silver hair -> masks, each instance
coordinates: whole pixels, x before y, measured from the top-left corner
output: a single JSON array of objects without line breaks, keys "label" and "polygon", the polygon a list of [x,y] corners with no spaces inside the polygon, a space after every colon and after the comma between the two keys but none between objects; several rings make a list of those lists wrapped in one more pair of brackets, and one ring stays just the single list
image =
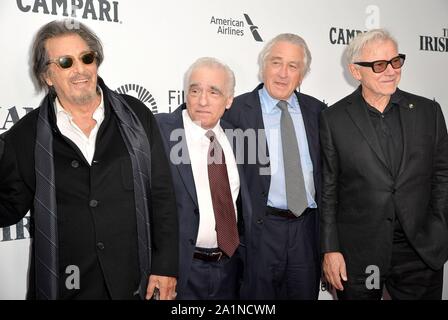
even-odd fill
[{"label": "silver hair", "polygon": [[219,68],[226,72],[228,82],[226,80],[227,86],[225,95],[228,97],[234,97],[235,81],[235,77],[234,72],[230,69],[231,68],[217,59],[212,57],[202,57],[198,59],[189,67],[184,76],[184,90],[187,95],[190,86],[191,76],[194,71],[202,67],[206,67]]},{"label": "silver hair", "polygon": [[369,44],[373,42],[380,41],[392,41],[398,51],[398,45],[397,41],[393,38],[387,30],[383,29],[373,29],[367,32],[358,34],[355,38],[352,39],[350,43],[346,49],[346,59],[347,63],[351,64],[352,63],[357,62],[362,53],[363,49]]},{"label": "silver hair", "polygon": [[46,44],[47,40],[58,37],[75,34],[80,36],[88,45],[89,49],[96,52],[96,63],[99,67],[104,59],[102,43],[96,34],[85,25],[73,19],[64,19],[62,20],[55,20],[46,24],[40,28],[34,38],[31,54],[31,61],[32,75],[38,91],[44,90],[48,91],[50,89],[45,81],[44,76],[48,69],[48,62],[49,58],[46,49]]},{"label": "silver hair", "polygon": [[303,61],[301,73],[303,78],[309,72],[312,59],[311,53],[304,39],[296,34],[287,33],[283,33],[278,35],[268,42],[264,47],[260,53],[258,57],[259,71],[259,78],[263,83],[263,73],[266,63],[266,61],[272,50],[273,46],[279,42],[287,42],[297,46],[303,49]]}]

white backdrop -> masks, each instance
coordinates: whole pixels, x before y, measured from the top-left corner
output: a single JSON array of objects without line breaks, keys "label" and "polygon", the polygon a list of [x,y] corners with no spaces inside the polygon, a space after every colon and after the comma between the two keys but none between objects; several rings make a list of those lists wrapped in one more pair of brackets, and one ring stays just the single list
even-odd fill
[{"label": "white backdrop", "polygon": [[[137,96],[156,113],[174,110],[182,101],[182,82],[184,70],[199,56],[214,56],[226,62],[236,73],[236,95],[251,90],[258,84],[257,56],[265,42],[281,32],[298,33],[308,42],[313,58],[310,72],[300,90],[331,104],[353,91],[356,85],[347,74],[342,56],[350,35],[376,27],[387,27],[399,42],[401,52],[408,55],[402,72],[401,89],[439,101],[448,116],[448,2],[444,0],[367,0],[279,0],[271,1],[249,0],[242,1],[234,0],[219,1],[201,0],[155,1],[121,0],[3,0],[0,4],[0,36],[2,52],[0,62],[0,134],[7,130],[28,111],[38,106],[43,95],[37,95],[29,76],[29,51],[32,38],[39,27],[45,23],[72,14],[95,31],[104,42],[105,60],[99,71],[109,87]],[[25,297],[29,254],[28,216],[19,225],[0,229],[0,299],[21,299]],[[321,291],[320,299],[331,299],[327,291]],[[448,284],[446,279],[443,298],[448,300]],[[257,41],[250,29],[256,30],[263,41]],[[445,280],[448,274],[445,267]]]}]

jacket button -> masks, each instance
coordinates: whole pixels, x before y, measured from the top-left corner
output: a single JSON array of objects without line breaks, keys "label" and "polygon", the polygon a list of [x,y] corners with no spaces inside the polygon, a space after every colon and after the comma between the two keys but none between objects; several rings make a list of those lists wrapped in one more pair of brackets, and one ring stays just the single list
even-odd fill
[{"label": "jacket button", "polygon": [[90,200],[89,205],[90,207],[94,207],[93,208],[98,206],[98,201],[96,200]]},{"label": "jacket button", "polygon": [[104,243],[100,242],[99,241],[96,245],[99,250],[104,250],[105,246],[104,247]]},{"label": "jacket button", "polygon": [[195,207],[194,212],[197,216],[199,214],[199,210],[200,209],[196,208]]},{"label": "jacket button", "polygon": [[73,160],[71,163],[71,166],[74,168],[78,168],[79,166],[79,162],[77,160]]},{"label": "jacket button", "polygon": [[191,245],[195,245],[195,241],[193,239],[189,239],[189,241]]},{"label": "jacket button", "polygon": [[394,187],[391,192],[393,193],[391,194],[395,194],[396,193],[396,189]]},{"label": "jacket button", "polygon": [[261,218],[257,220],[257,224],[263,224],[264,220],[263,222],[263,218],[262,220]]}]

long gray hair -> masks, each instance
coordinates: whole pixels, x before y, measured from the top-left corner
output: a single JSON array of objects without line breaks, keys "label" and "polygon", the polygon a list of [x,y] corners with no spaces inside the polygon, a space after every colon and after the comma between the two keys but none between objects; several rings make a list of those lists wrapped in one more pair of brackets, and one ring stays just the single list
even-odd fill
[{"label": "long gray hair", "polygon": [[80,36],[85,41],[89,47],[89,49],[96,52],[96,63],[99,67],[104,58],[103,49],[101,42],[97,35],[85,25],[73,19],[64,19],[62,20],[55,20],[46,24],[40,28],[34,38],[31,55],[32,76],[38,90],[39,91],[45,90],[48,91],[49,87],[45,81],[44,76],[48,69],[48,62],[49,58],[45,46],[48,39],[62,36],[75,34]]}]

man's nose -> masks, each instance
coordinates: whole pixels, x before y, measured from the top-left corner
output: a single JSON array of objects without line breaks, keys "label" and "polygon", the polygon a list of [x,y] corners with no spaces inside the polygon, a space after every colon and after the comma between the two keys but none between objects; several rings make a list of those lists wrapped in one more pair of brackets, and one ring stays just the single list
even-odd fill
[{"label": "man's nose", "polygon": [[206,91],[204,90],[202,91],[201,92],[199,97],[199,101],[200,105],[204,106],[207,105],[208,101],[208,95]]},{"label": "man's nose", "polygon": [[287,77],[288,73],[288,66],[285,64],[281,66],[279,70],[279,75],[284,78]]}]

